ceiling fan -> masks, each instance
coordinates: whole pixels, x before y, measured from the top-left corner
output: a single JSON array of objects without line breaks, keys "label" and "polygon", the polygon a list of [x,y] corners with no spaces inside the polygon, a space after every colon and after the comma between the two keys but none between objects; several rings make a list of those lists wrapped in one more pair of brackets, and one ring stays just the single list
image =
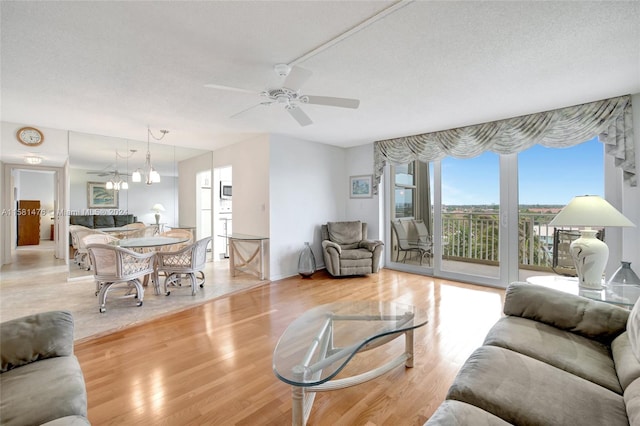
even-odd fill
[{"label": "ceiling fan", "polygon": [[126,173],[119,172],[117,169],[113,169],[107,170],[108,169],[104,169],[100,171],[88,171],[85,173],[96,175],[100,177],[111,176],[117,175],[124,176],[130,176],[130,174]]},{"label": "ceiling fan", "polygon": [[360,101],[356,99],[333,97],[307,95],[300,93],[300,88],[308,79],[312,75],[311,71],[295,66],[292,67],[286,64],[278,64],[274,66],[275,73],[280,77],[286,77],[281,87],[267,89],[263,91],[257,91],[214,84],[206,84],[205,87],[215,89],[235,91],[245,93],[256,94],[266,99],[259,103],[241,111],[231,116],[232,119],[258,106],[269,106],[273,104],[278,104],[283,105],[285,110],[302,126],[306,126],[313,123],[309,116],[299,106],[303,104],[309,104],[329,106],[354,109],[358,108]]}]

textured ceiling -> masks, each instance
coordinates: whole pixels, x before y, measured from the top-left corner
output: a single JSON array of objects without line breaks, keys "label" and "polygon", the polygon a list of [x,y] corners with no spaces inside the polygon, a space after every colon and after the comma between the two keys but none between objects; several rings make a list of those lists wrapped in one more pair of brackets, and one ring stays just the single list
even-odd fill
[{"label": "textured ceiling", "polygon": [[[269,132],[345,147],[383,139],[474,124],[621,95],[640,92],[640,2],[486,2],[328,2],[324,1],[154,2],[1,2],[1,120],[145,141],[147,126],[172,130],[166,141],[177,145],[212,149],[246,138],[249,134]],[[209,83],[260,91],[279,82],[272,69],[275,63],[290,63],[391,6],[393,11],[296,65],[314,72],[301,91],[307,94],[356,98],[362,100],[357,110],[305,105],[304,109],[315,123],[302,128],[278,105],[254,108],[236,118],[228,117],[263,100],[258,95],[204,88]]]}]

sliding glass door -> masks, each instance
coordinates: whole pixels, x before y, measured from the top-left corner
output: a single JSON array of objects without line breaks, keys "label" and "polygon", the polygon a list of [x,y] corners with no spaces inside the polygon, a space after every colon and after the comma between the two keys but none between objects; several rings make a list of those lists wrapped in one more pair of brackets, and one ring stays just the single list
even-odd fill
[{"label": "sliding glass door", "polygon": [[499,225],[500,203],[500,170],[499,155],[487,152],[474,158],[464,159],[446,158],[441,161],[441,221],[442,244],[440,269],[443,273],[496,278],[500,277],[500,229]]},{"label": "sliding glass door", "polygon": [[[390,194],[388,204],[391,251],[388,264],[391,268],[488,285],[503,287],[516,280],[524,280],[530,275],[553,274],[553,229],[546,225],[574,196],[588,194],[604,195],[604,147],[595,139],[570,148],[547,148],[535,146],[519,154],[500,155],[488,152],[470,159],[446,158],[438,162],[428,164],[417,161],[389,168]],[[430,249],[426,255],[417,248],[422,242],[415,223],[425,223],[429,234]],[[404,246],[396,230],[399,225],[405,241]]]}]

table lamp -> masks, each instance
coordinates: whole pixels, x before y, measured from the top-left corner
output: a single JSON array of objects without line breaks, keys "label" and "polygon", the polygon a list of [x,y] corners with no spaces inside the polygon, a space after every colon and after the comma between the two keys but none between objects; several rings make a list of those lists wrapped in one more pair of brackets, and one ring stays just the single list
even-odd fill
[{"label": "table lamp", "polygon": [[155,203],[151,210],[155,211],[155,215],[156,225],[159,225],[160,215],[159,213],[162,211],[163,213],[165,210],[165,209],[162,204],[158,203]]},{"label": "table lamp", "polygon": [[591,229],[591,227],[634,227],[635,225],[604,199],[598,196],[590,195],[574,197],[555,217],[548,225],[558,227],[566,226],[573,227],[586,227],[580,230],[581,237],[570,244],[570,252],[576,268],[580,287],[591,289],[601,289],[603,274],[608,259],[609,251],[608,246],[596,237],[597,230]]}]

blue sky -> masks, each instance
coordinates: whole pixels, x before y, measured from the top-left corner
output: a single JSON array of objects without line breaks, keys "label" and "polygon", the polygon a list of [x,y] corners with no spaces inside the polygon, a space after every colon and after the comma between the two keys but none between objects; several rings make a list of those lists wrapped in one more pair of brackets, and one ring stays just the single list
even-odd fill
[{"label": "blue sky", "polygon": [[[560,149],[554,148],[547,148],[537,145],[518,154],[519,190],[519,204],[551,204],[566,205],[575,195],[603,195],[604,187],[604,145],[595,138],[587,142],[573,147]],[[497,154],[488,152],[471,159],[460,159],[446,158],[442,162],[443,204],[448,205],[485,204],[499,204],[499,162]]]}]

